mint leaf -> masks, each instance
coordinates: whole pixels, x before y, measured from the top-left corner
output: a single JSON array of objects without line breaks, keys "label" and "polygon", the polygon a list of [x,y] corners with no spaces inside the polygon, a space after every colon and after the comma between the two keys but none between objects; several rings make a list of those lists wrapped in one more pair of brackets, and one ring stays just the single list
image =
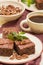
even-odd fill
[{"label": "mint leaf", "polygon": [[27,37],[22,35],[26,34],[24,33],[26,32],[22,32],[16,33],[17,32],[13,32],[7,35],[8,39],[15,40],[22,41],[20,40],[27,39]]},{"label": "mint leaf", "polygon": [[14,40],[14,38],[12,34],[8,34],[7,37],[9,39]]},{"label": "mint leaf", "polygon": [[30,6],[30,5],[35,3],[35,0],[21,0],[22,2],[28,6]]},{"label": "mint leaf", "polygon": [[25,32],[21,32],[23,31],[19,32],[19,36],[21,34],[25,34]]}]

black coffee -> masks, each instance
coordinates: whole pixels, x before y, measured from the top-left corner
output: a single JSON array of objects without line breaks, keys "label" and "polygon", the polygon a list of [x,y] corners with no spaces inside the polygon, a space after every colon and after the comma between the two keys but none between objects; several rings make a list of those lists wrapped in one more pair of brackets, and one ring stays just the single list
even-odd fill
[{"label": "black coffee", "polygon": [[42,16],[36,15],[38,16],[33,16],[29,18],[31,21],[38,23],[43,23],[43,16]]}]

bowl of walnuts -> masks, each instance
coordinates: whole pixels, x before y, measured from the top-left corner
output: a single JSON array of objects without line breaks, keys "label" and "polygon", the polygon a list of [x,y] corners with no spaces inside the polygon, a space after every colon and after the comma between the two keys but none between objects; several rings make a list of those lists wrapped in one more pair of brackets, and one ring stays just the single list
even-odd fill
[{"label": "bowl of walnuts", "polygon": [[1,2],[0,5],[0,24],[3,24],[10,21],[18,19],[23,13],[25,9],[24,5],[20,2],[8,1],[3,1],[5,2]]}]

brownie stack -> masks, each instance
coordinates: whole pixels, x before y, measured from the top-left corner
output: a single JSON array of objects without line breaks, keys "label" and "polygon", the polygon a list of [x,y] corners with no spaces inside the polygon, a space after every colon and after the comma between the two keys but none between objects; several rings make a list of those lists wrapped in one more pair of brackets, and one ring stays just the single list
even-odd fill
[{"label": "brownie stack", "polygon": [[39,10],[43,10],[43,0],[35,0],[36,2],[36,6]]}]

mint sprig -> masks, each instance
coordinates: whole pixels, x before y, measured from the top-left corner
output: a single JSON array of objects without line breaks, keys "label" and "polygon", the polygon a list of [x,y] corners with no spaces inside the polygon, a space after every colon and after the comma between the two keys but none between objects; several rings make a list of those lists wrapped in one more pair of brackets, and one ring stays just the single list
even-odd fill
[{"label": "mint sprig", "polygon": [[26,34],[24,33],[26,32],[22,32],[16,33],[17,32],[13,32],[9,34],[8,33],[7,38],[12,40],[16,40],[20,41],[24,39],[27,39],[27,37],[22,35]]},{"label": "mint sprig", "polygon": [[30,6],[30,5],[35,3],[35,0],[21,0],[22,2],[28,6]]}]

